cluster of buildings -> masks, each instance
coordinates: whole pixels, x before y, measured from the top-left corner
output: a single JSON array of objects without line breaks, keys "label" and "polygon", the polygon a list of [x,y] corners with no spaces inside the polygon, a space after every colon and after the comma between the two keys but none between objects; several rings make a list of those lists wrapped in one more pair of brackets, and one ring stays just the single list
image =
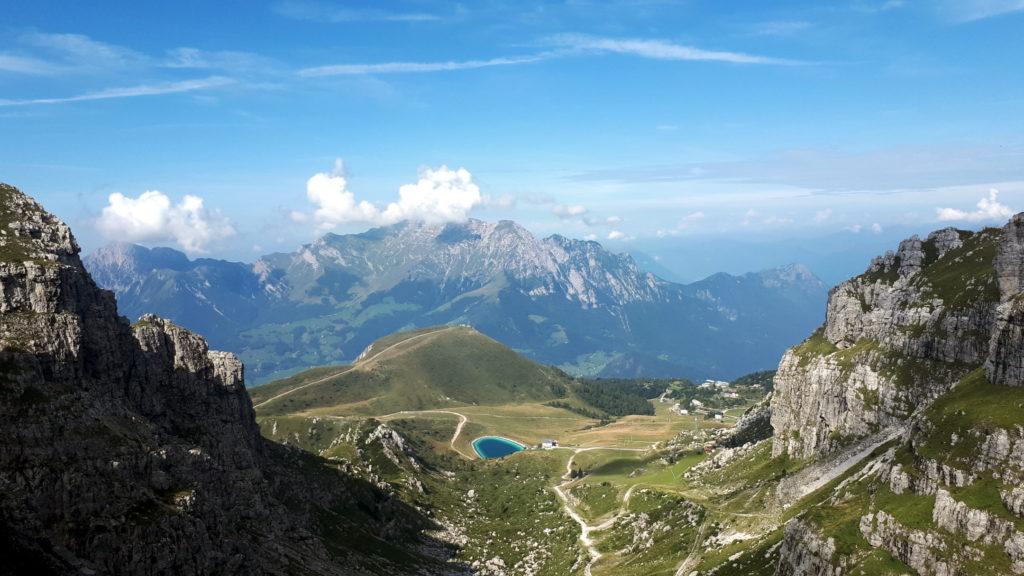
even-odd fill
[{"label": "cluster of buildings", "polygon": [[689,407],[685,407],[681,404],[677,402],[669,409],[675,413],[681,415],[699,414],[703,414],[707,418],[712,418],[716,420],[723,420],[723,412],[714,409],[708,408],[700,401],[696,399],[690,399]]},{"label": "cluster of buildings", "polygon": [[[722,420],[724,416],[722,411],[706,406],[704,402],[695,398],[690,400],[688,404],[677,402],[671,406],[670,411],[679,415],[702,415],[708,419]],[[709,379],[697,386],[697,390],[705,390],[717,392],[724,398],[731,399],[736,399],[740,398],[740,394],[730,388],[731,384],[726,381]],[[663,395],[661,401],[666,403],[673,400]]]},{"label": "cluster of buildings", "polygon": [[729,387],[731,383],[724,381],[708,379],[703,382],[702,384],[698,385],[697,389],[710,389],[714,388],[719,389],[725,389]]}]

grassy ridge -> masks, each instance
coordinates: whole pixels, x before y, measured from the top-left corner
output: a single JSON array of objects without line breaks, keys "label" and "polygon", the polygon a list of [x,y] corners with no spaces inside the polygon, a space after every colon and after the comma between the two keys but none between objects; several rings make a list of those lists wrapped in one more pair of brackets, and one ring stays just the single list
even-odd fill
[{"label": "grassy ridge", "polygon": [[506,347],[468,327],[450,327],[392,336],[374,345],[368,357],[356,363],[351,370],[341,367],[336,369],[340,374],[305,388],[301,387],[329,375],[332,369],[321,368],[302,373],[285,380],[254,389],[251,393],[256,404],[289,390],[295,391],[262,407],[261,412],[268,415],[323,410],[329,410],[331,414],[379,415],[404,410],[419,410],[461,405],[504,404],[547,401],[563,396],[571,380],[558,370],[533,363]]}]

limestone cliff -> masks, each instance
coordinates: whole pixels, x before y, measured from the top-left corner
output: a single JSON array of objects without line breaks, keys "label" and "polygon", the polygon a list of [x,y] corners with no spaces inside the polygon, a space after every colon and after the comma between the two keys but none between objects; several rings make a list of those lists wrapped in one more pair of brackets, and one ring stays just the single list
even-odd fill
[{"label": "limestone cliff", "polygon": [[445,564],[416,552],[425,543],[418,534],[429,522],[369,484],[347,477],[324,461],[262,439],[244,383],[243,365],[232,355],[208,350],[203,338],[151,315],[132,325],[118,315],[112,294],[97,287],[81,265],[78,247],[68,227],[18,190],[0,184],[0,557],[4,574],[331,574],[393,573],[442,571]]},{"label": "limestone cliff", "polygon": [[902,242],[898,250],[874,261],[866,273],[838,286],[831,292],[825,326],[782,359],[772,400],[773,454],[807,459],[814,466],[835,460],[877,439],[889,439],[824,496],[824,500],[787,525],[776,574],[795,575],[876,573],[883,574],[915,573],[925,575],[1024,574],[1024,402],[1024,223],[1023,213],[1001,228],[971,232],[948,229]]},{"label": "limestone cliff", "polygon": [[890,428],[902,425],[915,411],[943,393],[968,372],[1005,348],[989,350],[997,325],[1002,322],[1002,338],[1011,341],[1021,336],[1014,323],[1019,318],[1008,303],[1000,307],[1002,276],[1011,277],[1012,258],[996,258],[1005,237],[1016,229],[1012,223],[1004,230],[990,229],[974,232],[946,229],[934,232],[923,241],[916,237],[903,241],[897,250],[875,260],[865,273],[835,287],[830,294],[825,325],[804,343],[786,352],[775,380],[776,391],[772,404],[772,423],[775,433],[773,453],[807,458],[826,454],[866,438],[885,435]]}]

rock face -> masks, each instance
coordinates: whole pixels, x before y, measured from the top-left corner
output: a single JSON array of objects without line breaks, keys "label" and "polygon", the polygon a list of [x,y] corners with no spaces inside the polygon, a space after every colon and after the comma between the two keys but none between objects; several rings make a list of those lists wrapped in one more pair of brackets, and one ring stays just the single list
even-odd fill
[{"label": "rock face", "polygon": [[[899,563],[921,575],[1024,574],[1024,490],[1024,337],[1024,215],[1018,215],[1001,229],[987,229],[974,233],[949,229],[901,242],[898,250],[875,260],[865,273],[834,288],[829,298],[826,326],[784,356],[776,377],[772,404],[773,454],[809,459],[817,464],[849,458],[855,447],[885,439],[888,447],[881,456],[872,456],[849,478],[830,491],[812,513],[786,525],[777,574],[797,574],[856,573],[878,559]],[[861,540],[827,525],[828,519],[843,515],[858,525]],[[832,538],[843,538],[843,546],[829,547]]]},{"label": "rock face", "polygon": [[1003,229],[987,229],[976,233],[947,229],[932,233],[923,241],[916,237],[901,242],[898,250],[876,259],[865,273],[839,285],[830,292],[825,325],[804,343],[788,351],[779,366],[772,408],[772,424],[776,434],[772,453],[808,458],[837,450],[850,443],[901,425],[915,410],[942,394],[972,368],[994,357],[991,372],[1003,380],[1020,378],[1020,315],[1011,303],[999,304],[1009,296],[999,287],[1013,285],[1017,264],[1012,255],[1017,226],[1013,222]]},{"label": "rock face", "polygon": [[802,521],[794,520],[786,525],[776,572],[776,576],[802,576],[806,575],[827,576],[839,576],[844,573],[841,566],[836,565],[832,562],[837,555],[835,541],[831,539],[824,539]]},{"label": "rock face", "polygon": [[796,342],[820,321],[826,288],[807,269],[797,266],[741,276],[722,274],[688,286],[669,282],[641,270],[629,255],[612,253],[597,243],[554,236],[539,238],[514,222],[469,221],[442,225],[408,222],[351,235],[328,234],[294,252],[266,255],[251,265],[208,259],[190,260],[177,251],[118,244],[101,249],[85,260],[99,284],[116,292],[122,310],[137,315],[153,311],[207,335],[215,345],[238,353],[258,378],[280,371],[351,360],[371,342],[400,330],[444,324],[467,324],[534,359],[578,374],[612,376],[678,376],[727,378],[774,364],[785,347]]},{"label": "rock face", "polygon": [[[317,459],[268,442],[260,436],[245,384],[242,364],[231,354],[209,351],[203,338],[162,319],[148,315],[133,326],[118,316],[113,295],[97,287],[79,261],[77,244],[66,226],[17,189],[0,184],[0,554],[5,574],[318,574],[401,573],[412,569],[350,547],[345,538],[385,538],[415,558],[419,532],[428,522],[370,486],[342,474]],[[420,569],[429,572],[438,563],[421,557]],[[344,520],[327,527],[322,519],[330,514]],[[341,540],[326,536],[341,531]]]},{"label": "rock face", "polygon": [[989,347],[989,355],[985,366],[987,376],[992,383],[1020,386],[1024,386],[1024,299],[1021,295],[1024,290],[1024,213],[1015,216],[1004,229],[1003,240],[999,247],[995,262],[999,282],[1001,302],[998,308],[996,321]]},{"label": "rock face", "polygon": [[749,443],[755,443],[772,437],[771,412],[770,408],[772,393],[770,393],[761,401],[747,409],[738,421],[727,438],[721,443],[727,447],[737,447]]}]

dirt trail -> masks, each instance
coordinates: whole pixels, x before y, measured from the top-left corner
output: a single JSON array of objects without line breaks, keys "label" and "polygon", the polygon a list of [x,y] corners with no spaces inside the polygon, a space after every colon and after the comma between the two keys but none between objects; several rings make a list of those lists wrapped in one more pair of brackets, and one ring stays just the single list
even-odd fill
[{"label": "dirt trail", "polygon": [[459,422],[456,427],[450,442],[450,448],[464,458],[469,459],[473,459],[473,457],[467,455],[457,448],[455,444],[468,420],[467,416],[460,413],[448,410],[420,410],[416,411],[401,411],[377,417],[381,421],[401,416],[421,414],[428,413],[453,415],[459,417]]},{"label": "dirt trail", "polygon": [[410,337],[385,348],[367,358],[359,359],[351,366],[345,369],[281,393],[270,398],[253,406],[256,409],[269,403],[298,391],[343,375],[360,368],[389,351],[415,340],[449,330],[455,329],[457,327],[447,327]]},{"label": "dirt trail", "polygon": [[564,509],[569,516],[580,525],[581,531],[579,539],[586,549],[590,559],[584,570],[585,576],[592,576],[592,567],[602,556],[590,535],[592,532],[604,530],[612,526],[619,517],[626,512],[633,490],[640,484],[632,485],[624,495],[618,511],[609,518],[598,524],[590,524],[571,506],[567,487],[576,480],[571,477],[572,465],[577,454],[593,450],[614,450],[636,452],[643,452],[647,449],[600,447],[574,448],[563,447],[563,449],[571,449],[573,453],[566,465],[566,473],[563,477],[563,482],[553,487],[556,494],[561,501]]}]

